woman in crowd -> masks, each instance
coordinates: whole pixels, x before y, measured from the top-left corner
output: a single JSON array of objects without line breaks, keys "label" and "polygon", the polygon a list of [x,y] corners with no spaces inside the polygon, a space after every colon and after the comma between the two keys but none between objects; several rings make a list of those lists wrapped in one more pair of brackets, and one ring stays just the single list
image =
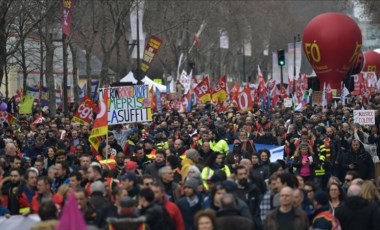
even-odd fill
[{"label": "woman in crowd", "polygon": [[311,147],[306,143],[301,143],[297,148],[294,155],[294,161],[293,165],[296,169],[296,172],[306,181],[312,181],[314,172],[314,167],[316,164],[316,160],[311,153]]},{"label": "woman in crowd", "polygon": [[207,159],[203,168],[201,175],[202,181],[204,186],[207,191],[208,189],[207,180],[211,178],[211,176],[217,173],[221,170],[225,172],[226,176],[229,177],[231,173],[229,167],[223,163],[224,159],[223,154],[222,154],[218,152],[212,152],[210,156]]},{"label": "woman in crowd", "polygon": [[372,181],[367,180],[363,182],[362,189],[362,197],[367,200],[373,202],[377,202],[375,203],[380,204],[380,194],[375,185]]},{"label": "woman in crowd", "polygon": [[215,230],[216,216],[214,211],[210,209],[206,209],[206,210],[199,211],[195,216],[195,225],[197,230]]},{"label": "woman in crowd", "polygon": [[343,190],[339,184],[335,183],[331,183],[328,187],[328,192],[330,203],[331,209],[335,209],[342,205],[345,199],[345,194]]}]

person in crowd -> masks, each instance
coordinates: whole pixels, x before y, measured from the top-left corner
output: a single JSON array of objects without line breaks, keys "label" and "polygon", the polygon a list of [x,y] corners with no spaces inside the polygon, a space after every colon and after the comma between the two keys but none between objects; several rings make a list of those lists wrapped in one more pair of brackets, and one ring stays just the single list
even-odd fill
[{"label": "person in crowd", "polygon": [[262,222],[264,222],[268,213],[273,209],[274,209],[273,205],[273,201],[274,195],[278,192],[277,187],[277,178],[278,178],[277,174],[274,174],[270,176],[268,182],[268,188],[267,190],[263,196],[262,200],[261,200],[259,208],[260,208],[260,217]]},{"label": "person in crowd", "polygon": [[131,156],[131,160],[137,163],[139,167],[138,168],[143,171],[145,170],[146,166],[150,164],[152,162],[145,154],[143,147],[136,145],[134,148],[134,152],[132,158]]},{"label": "person in crowd", "polygon": [[81,187],[78,187],[74,192],[75,197],[79,208],[83,215],[84,219],[88,226],[89,225],[96,225],[97,215],[96,209],[88,202],[88,197],[87,197],[85,189]]},{"label": "person in crowd", "polygon": [[306,213],[302,210],[293,208],[293,187],[284,186],[280,191],[280,206],[274,210],[269,213],[268,214],[264,224],[264,229],[272,230],[277,229],[288,229],[291,225],[293,229],[300,229],[309,230],[309,222]]},{"label": "person in crowd", "polygon": [[204,209],[206,210],[202,210],[196,213],[195,218],[195,229],[200,230],[215,230],[216,228],[216,215],[214,211],[209,209]]},{"label": "person in crowd", "polygon": [[102,210],[108,203],[108,202],[105,196],[107,195],[106,193],[106,189],[104,183],[101,181],[96,181],[91,184],[91,194],[88,200],[88,201],[92,207],[96,210]]},{"label": "person in crowd", "polygon": [[11,210],[11,198],[15,196],[17,189],[20,185],[22,178],[22,174],[20,169],[13,169],[10,171],[10,175],[1,181],[1,190],[2,204],[3,206],[8,208],[8,210]]},{"label": "person in crowd", "polygon": [[184,197],[180,198],[178,202],[177,201],[178,206],[182,213],[186,230],[191,230],[195,229],[194,224],[194,218],[196,213],[202,209],[202,205],[203,199],[198,193],[198,186],[200,182],[200,181],[194,179],[190,179],[186,181],[185,180],[184,189]]},{"label": "person in crowd", "polygon": [[55,147],[48,147],[47,150],[47,156],[44,160],[44,165],[46,169],[47,167],[47,169],[54,165],[55,165],[56,160],[56,156],[55,155],[56,151]]},{"label": "person in crowd", "polygon": [[342,205],[344,203],[345,199],[345,193],[339,184],[335,183],[332,183],[327,187],[328,193],[331,209],[335,209]]},{"label": "person in crowd", "polygon": [[51,188],[52,184],[52,180],[48,177],[46,176],[42,176],[37,178],[37,189],[36,193],[33,197],[32,202],[32,213],[38,213],[39,211],[39,209],[43,200],[47,200],[52,199],[53,195],[52,189]]},{"label": "person in crowd", "polygon": [[335,211],[335,215],[340,222],[342,229],[348,230],[352,229],[377,229],[380,224],[379,212],[378,205],[374,203],[364,199],[362,196],[363,192],[361,187],[357,185],[352,185],[348,189],[347,194],[347,198],[345,202],[339,207]]},{"label": "person in crowd", "polygon": [[374,179],[374,166],[372,158],[370,154],[366,151],[365,150],[363,145],[359,140],[355,139],[353,141],[352,139],[351,149],[349,157],[345,163],[344,162],[344,167],[350,170],[356,171],[359,175],[359,177],[365,180],[368,179]]},{"label": "person in crowd", "polygon": [[11,198],[10,203],[10,210],[12,215],[22,214],[26,215],[32,212],[32,204],[33,196],[35,195],[37,180],[37,173],[36,171],[32,169],[28,169],[25,173],[24,178],[24,182],[20,183],[16,191]]},{"label": "person in crowd", "polygon": [[310,182],[306,182],[304,188],[305,194],[306,192],[306,197],[311,204],[313,204],[315,192],[317,191],[317,188],[314,183]]},{"label": "person in crowd", "polygon": [[138,179],[135,173],[131,172],[127,172],[120,178],[121,184],[120,186],[125,189],[128,193],[128,196],[132,198],[133,199],[137,199],[140,189],[138,183]]},{"label": "person in crowd", "polygon": [[56,192],[59,187],[63,184],[69,184],[70,180],[69,179],[69,169],[66,163],[67,162],[59,161],[55,164],[56,173],[56,177],[52,185],[52,190]]},{"label": "person in crowd", "polygon": [[154,179],[158,180],[159,178],[159,169],[160,169],[165,166],[166,166],[166,155],[164,151],[165,150],[160,149],[156,151],[155,156],[154,162],[153,162],[146,166],[144,173],[147,174],[151,175]]},{"label": "person in crowd", "polygon": [[314,213],[314,217],[312,221],[312,228],[315,229],[327,230],[334,229],[341,229],[340,223],[339,222],[334,216],[330,209],[329,198],[327,193],[323,191],[319,191],[315,193],[314,207],[315,211]]},{"label": "person in crowd", "polygon": [[181,171],[182,182],[184,182],[187,176],[189,167],[193,165],[195,165],[199,162],[200,156],[199,152],[195,149],[188,149],[187,152],[185,159],[184,157],[181,163],[182,166]]},{"label": "person in crowd", "polygon": [[218,152],[214,152],[210,155],[209,155],[206,161],[201,174],[202,181],[205,188],[206,190],[210,189],[208,187],[207,181],[211,178],[214,173],[218,173],[220,170],[225,172],[225,173],[228,178],[231,174],[231,173],[228,166],[224,164],[223,160],[224,156]]},{"label": "person in crowd", "polygon": [[350,186],[353,180],[354,180],[359,178],[359,174],[355,171],[351,170],[349,172],[348,170],[345,176],[344,181],[344,182],[342,186],[345,191],[346,192]]},{"label": "person in crowd", "polygon": [[176,204],[168,200],[167,199],[164,188],[158,183],[155,183],[151,185],[151,190],[153,191],[155,199],[155,202],[163,207],[170,217],[173,224],[173,228],[177,230],[183,230],[186,228],[185,227],[182,214],[180,210]]},{"label": "person in crowd", "polygon": [[264,180],[269,178],[269,168],[262,165],[261,160],[260,162],[260,157],[259,153],[263,150],[259,150],[257,154],[253,154],[251,158],[252,167],[250,170],[250,176],[259,180]]},{"label": "person in crowd", "polygon": [[146,219],[146,223],[150,230],[151,229],[166,229],[166,227],[164,223],[164,218],[163,207],[160,206],[154,202],[154,195],[153,191],[149,188],[145,188],[140,191],[139,196],[139,205],[141,208],[139,214],[145,217]]},{"label": "person in crowd", "polygon": [[233,229],[240,230],[238,229],[245,230],[246,229],[251,230],[256,229],[253,224],[252,220],[242,216],[237,207],[237,204],[234,195],[230,194],[227,193],[221,197],[221,209],[217,212],[216,225],[216,229],[224,230]]},{"label": "person in crowd", "polygon": [[169,200],[173,202],[177,203],[181,196],[181,189],[178,183],[174,182],[174,174],[172,168],[169,166],[165,166],[159,170],[159,174],[160,180],[157,182],[162,183],[162,184],[165,189],[165,193],[167,194]]},{"label": "person in crowd", "polygon": [[313,181],[314,168],[316,165],[316,158],[313,156],[311,146],[308,145],[310,144],[305,143],[301,143],[297,148],[294,155],[294,160],[293,165],[295,169],[296,167],[296,172],[303,177],[304,181]]},{"label": "person in crowd", "polygon": [[372,181],[367,180],[363,182],[362,189],[362,197],[367,200],[371,202],[373,202],[379,205],[380,203],[380,193],[378,189],[377,189],[375,185]]}]

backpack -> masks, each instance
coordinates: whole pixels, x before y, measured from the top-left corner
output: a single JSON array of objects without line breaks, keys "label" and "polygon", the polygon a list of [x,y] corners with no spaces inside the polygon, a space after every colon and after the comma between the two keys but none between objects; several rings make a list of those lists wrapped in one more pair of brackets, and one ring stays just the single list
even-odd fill
[{"label": "backpack", "polygon": [[330,225],[331,223],[331,230],[340,230],[342,229],[339,221],[333,214],[332,212],[328,210],[329,211],[324,211],[318,214],[313,220],[312,227],[317,229],[327,227],[326,225]]}]

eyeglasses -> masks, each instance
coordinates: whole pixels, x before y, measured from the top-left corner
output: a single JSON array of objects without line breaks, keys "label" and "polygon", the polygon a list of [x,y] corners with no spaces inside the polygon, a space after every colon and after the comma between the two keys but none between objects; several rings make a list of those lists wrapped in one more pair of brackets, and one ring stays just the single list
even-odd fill
[{"label": "eyeglasses", "polygon": [[349,179],[345,179],[345,182],[351,182],[353,180]]},{"label": "eyeglasses", "polygon": [[150,186],[154,183],[144,183],[144,186]]},{"label": "eyeglasses", "polygon": [[306,193],[314,192],[314,190],[305,190]]}]

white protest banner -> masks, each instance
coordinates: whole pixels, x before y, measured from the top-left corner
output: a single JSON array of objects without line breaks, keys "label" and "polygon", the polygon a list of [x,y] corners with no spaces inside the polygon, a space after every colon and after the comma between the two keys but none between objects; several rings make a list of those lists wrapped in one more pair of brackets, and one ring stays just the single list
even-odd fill
[{"label": "white protest banner", "polygon": [[0,217],[0,229],[15,230],[25,229],[29,229],[35,225],[36,223],[40,222],[40,220],[39,216],[35,214],[32,214],[27,216],[17,215],[12,215],[10,218]]},{"label": "white protest banner", "polygon": [[355,123],[357,123],[361,125],[374,125],[375,123],[375,110],[354,110],[353,114],[354,122]]},{"label": "white protest banner", "polygon": [[152,120],[151,99],[149,97],[148,89],[148,85],[135,85],[133,86],[111,87],[110,88],[109,102],[108,113],[108,125],[112,125],[128,123],[137,122],[144,122]]}]

